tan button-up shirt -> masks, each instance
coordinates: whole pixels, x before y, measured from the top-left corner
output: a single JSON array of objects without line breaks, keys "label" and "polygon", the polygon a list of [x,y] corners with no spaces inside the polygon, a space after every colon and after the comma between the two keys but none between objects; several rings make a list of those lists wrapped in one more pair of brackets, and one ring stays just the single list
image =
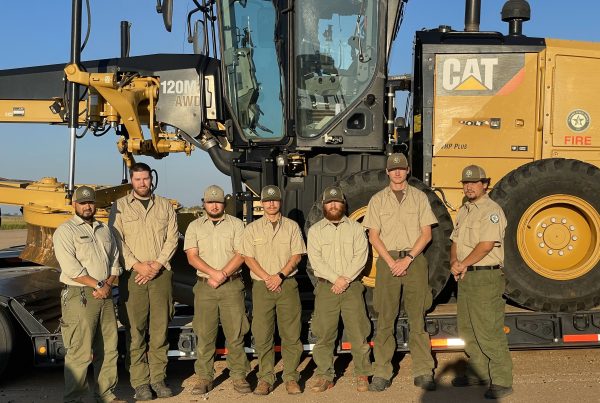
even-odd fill
[{"label": "tan button-up shirt", "polygon": [[421,234],[421,228],[430,225],[436,224],[437,220],[431,209],[429,202],[425,193],[412,186],[408,185],[405,190],[403,199],[400,203],[389,186],[372,196],[369,202],[362,225],[367,228],[378,230],[380,238],[388,251],[396,251],[410,250],[414,245]]},{"label": "tan button-up shirt", "polygon": [[334,283],[338,277],[343,276],[353,280],[360,274],[364,267],[368,256],[368,244],[364,229],[361,224],[344,216],[337,226],[325,218],[310,227],[308,234],[307,250],[308,258],[316,276]]},{"label": "tan button-up shirt", "polygon": [[147,209],[135,198],[132,193],[119,199],[113,203],[109,219],[109,224],[113,230],[116,238],[124,268],[131,271],[133,265],[138,262],[157,261],[165,268],[170,270],[170,261],[177,247],[178,239],[178,232],[175,209],[167,199],[156,195],[152,196]]},{"label": "tan button-up shirt", "polygon": [[474,265],[479,266],[488,266],[499,265],[503,266],[504,258],[504,241],[505,230],[507,223],[505,216],[501,207],[486,194],[475,202],[466,202],[459,210],[456,220],[456,224],[451,236],[451,240],[456,243],[457,253],[457,258],[461,261],[467,257],[479,242],[492,241],[495,243],[495,247],[481,260]]},{"label": "tan button-up shirt", "polygon": [[119,255],[115,239],[108,226],[98,221],[94,221],[92,227],[79,217],[75,216],[58,227],[53,236],[54,252],[61,269],[59,281],[67,285],[83,287],[83,285],[71,279],[87,275],[99,281],[105,280],[112,275],[119,276],[121,272],[121,267],[119,263]]},{"label": "tan button-up shirt", "polygon": [[[244,227],[243,222],[239,219],[225,213],[220,221],[215,224],[206,216],[201,217],[193,221],[188,227],[186,231],[184,245],[184,250],[197,248],[199,257],[210,266],[216,270],[220,270],[240,251]],[[197,275],[201,277],[210,278],[210,276],[197,269]]]},{"label": "tan button-up shirt", "polygon": [[[247,225],[244,231],[242,246],[242,255],[254,258],[269,275],[273,275],[279,272],[288,262],[291,256],[306,253],[306,247],[298,224],[294,221],[285,217],[281,217],[275,228],[265,216]],[[256,280],[263,280],[256,276],[251,270],[251,277]],[[298,270],[294,270],[289,276],[293,276]]]}]

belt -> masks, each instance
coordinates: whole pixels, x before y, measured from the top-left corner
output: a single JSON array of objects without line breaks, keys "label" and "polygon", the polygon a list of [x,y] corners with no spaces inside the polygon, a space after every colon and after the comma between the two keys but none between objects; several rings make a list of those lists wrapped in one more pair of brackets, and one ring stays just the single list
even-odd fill
[{"label": "belt", "polygon": [[502,267],[499,265],[495,265],[491,266],[469,266],[467,267],[467,271],[475,271],[490,270],[494,270],[499,269]]},{"label": "belt", "polygon": [[[227,277],[225,281],[223,282],[225,283],[233,281],[239,278],[241,278],[241,276],[238,272]],[[198,281],[205,283],[208,282],[209,278],[202,277],[198,277]]]},{"label": "belt", "polygon": [[410,251],[404,250],[400,251],[398,251],[399,257],[399,258],[403,258],[407,256],[409,253],[410,255]]},{"label": "belt", "polygon": [[325,283],[329,285],[333,285],[334,284],[327,280],[326,279],[317,277],[318,282]]},{"label": "belt", "polygon": [[[317,281],[323,283],[325,283],[329,285],[334,286],[332,285],[334,284],[329,281],[325,279],[317,277]],[[357,280],[353,280],[353,281],[350,282],[352,283]]]}]

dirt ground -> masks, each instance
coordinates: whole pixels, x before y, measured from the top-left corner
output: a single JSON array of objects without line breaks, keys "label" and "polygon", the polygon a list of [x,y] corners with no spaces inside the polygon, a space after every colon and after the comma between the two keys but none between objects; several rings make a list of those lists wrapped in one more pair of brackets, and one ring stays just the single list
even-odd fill
[{"label": "dirt ground", "polygon": [[[292,402],[371,402],[376,399],[378,403],[393,402],[480,402],[489,401],[482,398],[486,387],[453,388],[450,383],[456,372],[464,366],[464,354],[455,352],[436,353],[437,367],[436,372],[438,391],[425,393],[412,385],[411,364],[410,355],[404,356],[397,354],[393,362],[396,372],[391,388],[380,394],[355,392],[351,355],[347,354],[338,356],[335,363],[337,378],[335,388],[321,394],[315,394],[308,390],[298,396],[288,396],[280,378],[273,393],[268,396],[240,395],[233,391],[227,372],[225,360],[216,360],[215,389],[205,396],[192,396],[190,391],[195,381],[193,361],[170,361],[168,369],[168,382],[177,395],[160,402],[200,402],[204,401],[225,402],[239,401]],[[600,402],[600,349],[512,351],[514,370],[514,394],[501,401],[505,402],[538,402],[542,403],[557,402]],[[40,402],[54,403],[62,401],[63,385],[62,367],[32,369],[20,374],[11,374],[0,379],[0,403]],[[24,243],[25,230],[0,231],[0,249]],[[133,401],[133,394],[128,382],[126,370],[121,366],[119,370],[120,381],[116,392],[119,398]],[[304,356],[301,366],[301,386],[310,386],[315,367],[310,356]],[[253,360],[249,379],[252,384],[256,384],[256,360]],[[281,376],[281,362],[277,368]]]},{"label": "dirt ground", "polygon": [[[436,353],[438,391],[425,393],[412,385],[410,356],[403,357],[399,354],[395,357],[394,364],[399,370],[396,374],[391,388],[381,393],[356,393],[352,373],[353,367],[348,354],[340,355],[336,361],[336,372],[338,376],[335,387],[321,394],[316,394],[307,390],[302,395],[294,396],[287,395],[284,387],[279,380],[273,393],[268,396],[240,395],[233,391],[224,360],[216,361],[215,389],[205,396],[191,396],[190,391],[195,381],[192,361],[171,361],[168,368],[169,384],[177,395],[169,399],[161,399],[160,402],[200,402],[204,401],[223,402],[241,401],[292,402],[367,402],[376,399],[378,403],[391,402],[480,402],[489,401],[482,398],[486,387],[455,388],[449,385],[456,369],[464,364],[462,353]],[[576,350],[512,352],[514,367],[514,394],[501,401],[506,402],[600,402],[600,350],[581,349]],[[0,402],[60,402],[63,388],[62,368],[38,368],[26,374],[0,379]],[[128,384],[126,372],[120,367],[120,379],[116,393],[122,400],[133,401],[132,391]],[[302,376],[301,385],[310,385],[315,368],[310,356],[305,356],[300,367]],[[256,360],[252,360],[253,370],[249,377],[252,384],[256,382]]]}]

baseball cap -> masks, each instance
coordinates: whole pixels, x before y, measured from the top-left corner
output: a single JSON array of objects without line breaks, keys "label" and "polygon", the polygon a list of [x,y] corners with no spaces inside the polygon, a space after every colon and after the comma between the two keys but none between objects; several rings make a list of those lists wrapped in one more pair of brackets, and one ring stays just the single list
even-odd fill
[{"label": "baseball cap", "polygon": [[323,203],[328,203],[333,201],[344,202],[344,195],[342,190],[340,187],[332,186],[331,187],[327,187],[324,191],[322,198]]},{"label": "baseball cap", "polygon": [[272,185],[267,185],[262,189],[261,194],[261,201],[265,202],[268,201],[281,201],[282,199],[281,191],[278,186]]},{"label": "baseball cap", "polygon": [[393,153],[388,157],[387,162],[387,166],[385,167],[389,170],[401,168],[399,169],[407,169],[408,167],[408,162],[404,154],[400,153]]},{"label": "baseball cap", "polygon": [[203,200],[205,203],[209,202],[213,202],[224,203],[225,199],[224,192],[222,188],[216,185],[211,185],[205,189]]},{"label": "baseball cap", "polygon": [[486,174],[484,169],[482,167],[475,165],[469,165],[463,169],[461,182],[476,182],[489,179]]},{"label": "baseball cap", "polygon": [[87,202],[95,202],[96,197],[95,196],[95,190],[88,186],[79,186],[81,187],[77,187],[73,195],[72,200],[74,202],[80,203]]}]

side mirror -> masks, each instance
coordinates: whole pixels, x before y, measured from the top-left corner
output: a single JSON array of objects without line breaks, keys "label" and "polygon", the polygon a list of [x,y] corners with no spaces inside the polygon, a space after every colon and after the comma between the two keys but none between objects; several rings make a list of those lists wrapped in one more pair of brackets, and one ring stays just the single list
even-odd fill
[{"label": "side mirror", "polygon": [[171,33],[172,26],[173,4],[173,0],[161,0],[157,0],[157,4],[156,9],[157,13],[163,13],[163,19],[164,25],[167,31]]},{"label": "side mirror", "polygon": [[208,52],[206,48],[206,28],[203,20],[198,20],[195,22],[194,29],[192,39],[193,44],[194,54],[198,54],[206,56]]}]

